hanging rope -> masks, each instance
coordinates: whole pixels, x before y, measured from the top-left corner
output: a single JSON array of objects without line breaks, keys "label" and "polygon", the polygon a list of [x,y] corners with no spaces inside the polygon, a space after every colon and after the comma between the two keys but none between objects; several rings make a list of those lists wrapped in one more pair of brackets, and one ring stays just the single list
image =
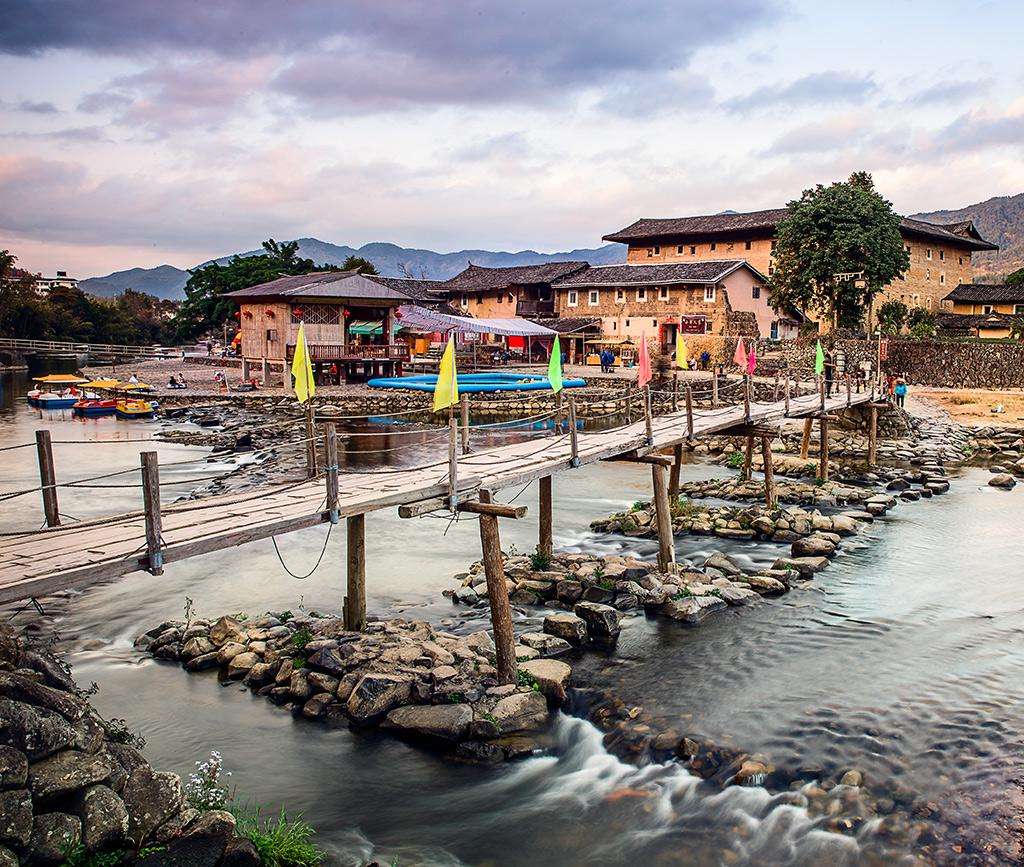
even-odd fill
[{"label": "hanging rope", "polygon": [[299,580],[304,580],[313,575],[319,567],[325,555],[334,524],[328,522],[328,530],[320,553],[314,565],[310,571],[303,575],[298,575],[291,571],[285,563],[278,546],[277,540],[275,536],[271,536],[271,538],[275,552],[282,567],[287,574],[294,579]]}]

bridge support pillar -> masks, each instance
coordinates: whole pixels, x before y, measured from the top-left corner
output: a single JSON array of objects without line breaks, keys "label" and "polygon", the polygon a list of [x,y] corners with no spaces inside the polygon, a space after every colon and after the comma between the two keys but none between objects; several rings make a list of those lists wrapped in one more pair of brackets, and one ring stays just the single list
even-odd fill
[{"label": "bridge support pillar", "polygon": [[820,446],[819,465],[818,477],[823,481],[828,481],[829,470],[828,421],[823,414],[819,419]]},{"label": "bridge support pillar", "polygon": [[366,621],[365,570],[365,514],[347,517],[347,591],[343,606],[344,623],[347,630],[360,632],[364,630]]},{"label": "bridge support pillar", "polygon": [[660,572],[671,572],[675,564],[675,550],[672,529],[672,520],[665,467],[660,464],[651,464],[654,495],[654,500],[658,541],[658,567]]},{"label": "bridge support pillar", "polygon": [[243,382],[248,382],[251,377],[250,360],[243,356],[241,363],[241,378]]},{"label": "bridge support pillar", "polygon": [[670,504],[677,502],[679,497],[680,477],[683,449],[681,443],[673,447],[673,463],[670,470],[669,481],[669,498]]},{"label": "bridge support pillar", "polygon": [[878,408],[872,404],[869,408],[868,453],[868,465],[874,467],[877,463],[877,434]]},{"label": "bridge support pillar", "polygon": [[754,444],[754,436],[750,433],[746,438],[744,459],[741,476],[744,481],[750,481],[752,474],[752,464]]},{"label": "bridge support pillar", "polygon": [[55,477],[55,473],[50,432],[46,430],[37,430],[35,434],[39,467],[41,489],[45,520],[48,527],[60,525],[58,498]]},{"label": "bridge support pillar", "polygon": [[813,423],[813,419],[809,417],[804,419],[804,423],[801,444],[800,456],[801,460],[807,460],[809,452],[809,447]]},{"label": "bridge support pillar", "polygon": [[773,454],[771,448],[771,442],[770,438],[762,435],[761,440],[765,490],[765,500],[767,509],[774,509],[777,505],[775,489],[773,461]]},{"label": "bridge support pillar", "polygon": [[[499,682],[503,684],[514,684],[517,680],[517,667],[514,648],[515,644],[510,602],[503,564],[497,515],[480,513],[479,526],[483,559],[496,651],[496,664]],[[480,503],[492,503],[491,491],[479,490]]]},{"label": "bridge support pillar", "polygon": [[269,385],[270,375],[270,368],[268,359],[265,357],[262,358],[262,381],[263,387],[267,387]]},{"label": "bridge support pillar", "polygon": [[537,550],[540,554],[545,555],[550,559],[553,555],[553,522],[552,499],[552,476],[544,476],[539,481],[539,529]]}]

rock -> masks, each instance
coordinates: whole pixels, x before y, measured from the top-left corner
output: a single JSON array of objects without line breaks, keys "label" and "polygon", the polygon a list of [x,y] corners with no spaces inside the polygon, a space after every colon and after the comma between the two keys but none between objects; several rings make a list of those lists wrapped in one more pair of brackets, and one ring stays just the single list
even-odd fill
[{"label": "rock", "polygon": [[514,646],[513,650],[515,659],[518,661],[527,661],[535,659],[540,656],[540,651],[526,645],[519,644]]},{"label": "rock", "polygon": [[847,536],[854,535],[859,532],[860,526],[858,522],[851,516],[844,514],[837,514],[832,517],[833,530],[840,535]]},{"label": "rock", "polygon": [[181,653],[182,657],[188,660],[214,652],[216,648],[212,642],[206,637],[194,637],[184,643]]},{"label": "rock", "polygon": [[334,695],[326,692],[321,692],[314,695],[306,701],[302,708],[302,714],[306,717],[312,719],[316,719],[324,716],[327,708],[334,700]]},{"label": "rock", "polygon": [[203,813],[186,827],[184,832],[168,841],[165,848],[150,853],[137,861],[137,867],[213,867],[219,864],[235,828],[235,817],[230,813],[221,809]]},{"label": "rock", "polygon": [[384,673],[370,673],[363,676],[357,683],[347,701],[347,711],[355,723],[366,724],[385,714],[393,708],[408,702],[411,694],[411,683],[409,679],[399,675]]},{"label": "rock", "polygon": [[493,639],[488,632],[481,630],[466,637],[465,642],[468,647],[477,653],[490,659],[494,660],[496,656],[496,651]]},{"label": "rock", "polygon": [[826,556],[819,557],[807,557],[777,558],[772,567],[773,570],[789,570],[798,572],[802,576],[810,576],[828,566],[830,561]]},{"label": "rock", "polygon": [[514,694],[499,700],[490,713],[500,734],[507,734],[520,731],[531,731],[543,729],[547,725],[548,715],[547,703],[542,693],[531,691]]},{"label": "rock", "polygon": [[26,784],[28,769],[28,762],[26,756],[21,751],[9,746],[0,746],[0,789],[22,788]]},{"label": "rock", "polygon": [[592,602],[579,602],[574,608],[574,613],[585,621],[589,639],[601,641],[616,639],[621,630],[620,623],[621,615],[617,610],[610,606]]},{"label": "rock", "polygon": [[67,750],[31,765],[28,777],[28,787],[32,792],[35,801],[55,798],[108,780],[113,770],[108,761],[100,754],[92,755],[75,750]]},{"label": "rock", "polygon": [[571,674],[570,666],[560,661],[552,659],[536,659],[518,664],[519,671],[525,672],[533,677],[537,681],[541,691],[551,705],[560,706],[566,699],[566,690]]},{"label": "rock", "polygon": [[742,762],[733,779],[733,784],[741,786],[763,786],[768,776],[773,772],[774,768],[766,762],[752,758],[748,758]]},{"label": "rock", "polygon": [[821,535],[817,534],[796,540],[792,543],[791,551],[793,558],[829,556],[835,553],[836,547],[833,542]]},{"label": "rock", "polygon": [[183,668],[189,672],[197,672],[207,670],[218,667],[220,663],[217,652],[211,652],[192,658],[184,663]]},{"label": "rock", "polygon": [[54,753],[70,744],[75,739],[75,731],[63,717],[53,711],[18,702],[0,698],[0,745],[11,746],[23,753],[31,760],[38,760]]},{"label": "rock", "polygon": [[227,674],[229,678],[236,679],[244,677],[255,664],[259,663],[259,658],[254,652],[243,652],[232,657],[228,665]]},{"label": "rock", "polygon": [[565,640],[546,633],[524,633],[519,638],[520,643],[534,649],[547,656],[556,655],[571,650],[571,645]]},{"label": "rock", "polygon": [[0,844],[12,845],[16,848],[24,847],[28,842],[31,836],[33,827],[33,809],[31,795],[29,791],[23,789],[0,792]]},{"label": "rock", "polygon": [[403,706],[390,711],[382,724],[383,728],[431,739],[455,743],[465,738],[473,718],[473,709],[468,703],[426,706]]},{"label": "rock", "polygon": [[227,842],[219,867],[261,867],[262,860],[254,844],[248,838],[234,837]]},{"label": "rock", "polygon": [[705,568],[710,568],[717,569],[728,576],[741,576],[744,572],[732,558],[725,554],[720,552],[716,552],[707,558],[704,564]]},{"label": "rock", "polygon": [[587,633],[587,623],[583,618],[567,612],[563,613],[559,612],[545,616],[543,623],[543,632],[567,642],[572,645],[579,645],[586,641]]},{"label": "rock", "polygon": [[851,769],[844,773],[840,780],[841,785],[853,787],[861,787],[863,784],[863,776],[861,772],[855,769]]},{"label": "rock", "polygon": [[19,863],[19,860],[11,850],[4,846],[0,845],[0,867],[18,867]]},{"label": "rock", "polygon": [[723,587],[719,589],[719,597],[730,606],[737,606],[745,604],[758,596],[756,592],[744,586],[734,585],[727,587]]},{"label": "rock", "polygon": [[54,812],[36,816],[29,845],[32,855],[32,863],[39,865],[58,865],[64,863],[68,852],[74,850],[81,840],[81,824],[78,818],[64,813]]},{"label": "rock", "polygon": [[85,703],[63,691],[49,687],[30,678],[14,673],[0,671],[0,697],[23,702],[58,713],[70,722],[75,722],[82,717],[86,709]]},{"label": "rock", "polygon": [[274,664],[268,663],[256,663],[250,669],[246,675],[244,681],[246,685],[257,687],[262,686],[270,682],[273,678],[276,670]]},{"label": "rock", "polygon": [[156,829],[181,809],[183,798],[181,780],[176,774],[165,772],[156,772],[146,765],[133,771],[127,779],[121,796],[129,815],[129,837],[137,845],[141,845],[151,838]]},{"label": "rock", "polygon": [[82,840],[87,850],[91,852],[118,848],[128,839],[129,823],[127,811],[123,802],[112,789],[104,785],[94,785],[82,792],[77,799],[77,811],[82,823]]},{"label": "rock", "polygon": [[580,599],[583,593],[583,586],[580,581],[572,579],[564,579],[557,582],[556,587],[556,595],[559,600],[569,603],[574,603]]},{"label": "rock", "polygon": [[661,612],[670,618],[690,623],[698,623],[709,614],[727,607],[725,602],[716,596],[690,596],[671,600],[662,607]]},{"label": "rock", "polygon": [[218,655],[218,662],[222,665],[227,665],[236,656],[245,652],[246,648],[244,644],[236,641],[228,641],[219,648]]},{"label": "rock", "polygon": [[315,692],[324,692],[332,694],[336,693],[340,682],[339,679],[327,674],[320,672],[309,672],[307,676],[307,681]]},{"label": "rock", "polygon": [[768,596],[781,594],[787,591],[786,585],[777,579],[767,576],[754,574],[745,577],[745,581],[759,594]]},{"label": "rock", "polygon": [[213,644],[219,647],[226,642],[242,635],[243,631],[242,623],[234,618],[225,616],[220,618],[210,629],[209,633],[209,637]]},{"label": "rock", "polygon": [[1000,473],[991,477],[988,483],[989,486],[1007,490],[1014,488],[1016,486],[1016,482],[1013,476],[1007,473]]}]

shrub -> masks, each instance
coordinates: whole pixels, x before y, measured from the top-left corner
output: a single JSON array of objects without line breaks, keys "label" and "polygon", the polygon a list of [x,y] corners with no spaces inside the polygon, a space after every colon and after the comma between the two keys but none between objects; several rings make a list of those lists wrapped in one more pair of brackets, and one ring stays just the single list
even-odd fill
[{"label": "shrub", "polygon": [[521,687],[527,687],[536,692],[540,692],[540,685],[536,678],[528,672],[521,670],[517,670],[517,684]]},{"label": "shrub", "polygon": [[127,724],[126,720],[119,718],[112,718],[103,724],[109,739],[117,743],[125,744],[140,750],[144,749],[146,745],[146,741],[144,737],[131,731]]},{"label": "shrub", "polygon": [[307,645],[314,638],[312,633],[307,627],[302,627],[294,632],[291,638],[291,642],[297,651],[304,651]]},{"label": "shrub", "polygon": [[191,807],[201,811],[224,810],[233,795],[226,784],[226,780],[231,774],[223,769],[222,755],[214,749],[206,761],[196,763],[197,770],[191,774],[185,788],[186,799]]},{"label": "shrub", "polygon": [[536,572],[541,571],[546,571],[550,568],[552,560],[551,556],[546,551],[542,551],[539,547],[530,555],[530,560],[531,570]]},{"label": "shrub", "polygon": [[728,456],[725,463],[730,468],[735,469],[739,469],[743,466],[744,460],[744,456],[742,452],[738,451],[733,451]]},{"label": "shrub", "polygon": [[255,812],[234,809],[237,821],[236,833],[251,840],[257,851],[264,867],[309,867],[320,864],[325,854],[311,841],[316,832],[314,828],[299,817],[290,820],[283,809],[276,820],[272,819],[263,820],[258,808]]}]

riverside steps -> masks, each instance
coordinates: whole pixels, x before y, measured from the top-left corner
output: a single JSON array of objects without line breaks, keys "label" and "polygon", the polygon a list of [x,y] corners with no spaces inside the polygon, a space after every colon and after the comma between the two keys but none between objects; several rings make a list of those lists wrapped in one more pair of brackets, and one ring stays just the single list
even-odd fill
[{"label": "riverside steps", "polygon": [[[552,476],[601,460],[629,460],[651,465],[657,506],[668,516],[670,490],[665,478],[679,451],[673,447],[703,436],[739,431],[767,437],[770,423],[789,417],[827,419],[830,412],[873,403],[875,394],[865,391],[825,397],[818,389],[793,397],[787,382],[785,399],[768,402],[751,401],[750,380],[737,383],[743,394],[737,403],[709,408],[688,407],[656,416],[651,410],[650,388],[637,393],[646,410],[642,418],[611,429],[588,432],[579,428],[575,398],[568,397],[566,411],[556,410],[552,433],[523,442],[461,453],[459,423],[450,420],[448,454],[430,462],[405,468],[338,471],[334,427],[328,423],[325,438],[327,466],[301,481],[195,501],[161,504],[156,453],[142,453],[143,510],[75,523],[60,523],[56,495],[62,484],[51,479],[52,461],[40,445],[41,486],[50,526],[37,530],[13,531],[0,529],[0,604],[35,598],[142,570],[158,575],[166,566],[188,558],[323,524],[346,520],[349,546],[345,623],[356,630],[365,622],[365,567],[363,549],[366,513],[397,506],[402,517],[414,517],[432,512],[469,512],[484,516],[482,538],[485,559],[501,569],[497,518],[522,519],[526,509],[492,500],[492,492],[537,481],[541,483],[540,547],[549,550],[552,522],[550,488]],[[659,567],[668,572],[674,567],[674,549],[670,529],[659,540]],[[506,590],[503,599],[492,600],[496,634],[503,633],[509,616]],[[504,590],[504,582],[495,574],[494,587]]]}]

